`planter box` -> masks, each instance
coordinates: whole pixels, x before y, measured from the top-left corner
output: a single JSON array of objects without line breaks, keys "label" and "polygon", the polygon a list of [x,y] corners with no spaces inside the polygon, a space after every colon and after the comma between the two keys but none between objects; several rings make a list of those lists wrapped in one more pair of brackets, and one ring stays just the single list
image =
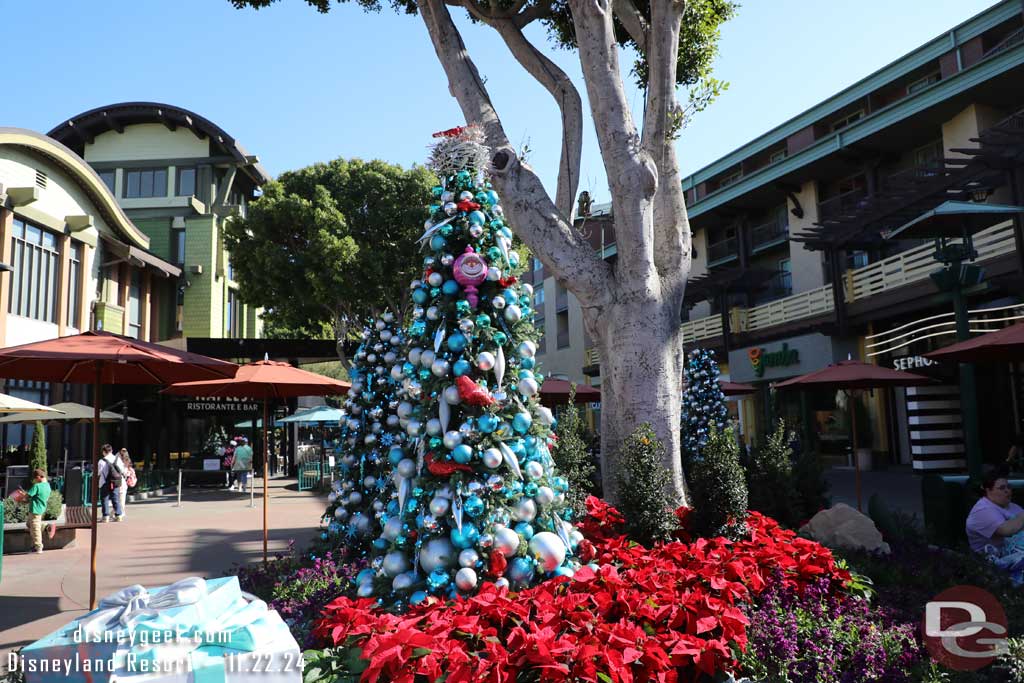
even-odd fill
[{"label": "planter box", "polygon": [[[77,529],[59,527],[66,521],[66,504],[62,509],[61,513],[57,520],[43,521],[43,542],[44,550],[51,550],[74,546]],[[8,554],[31,552],[32,546],[27,523],[11,523],[6,525],[4,530],[3,553]],[[45,530],[47,524],[58,524],[58,529],[53,539],[48,538]]]}]

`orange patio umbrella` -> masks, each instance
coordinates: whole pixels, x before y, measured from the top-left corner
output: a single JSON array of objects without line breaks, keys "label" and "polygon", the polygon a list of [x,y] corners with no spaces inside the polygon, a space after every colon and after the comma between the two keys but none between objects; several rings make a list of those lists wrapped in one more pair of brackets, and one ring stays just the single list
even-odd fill
[{"label": "orange patio umbrella", "polygon": [[268,466],[269,452],[267,435],[269,422],[268,403],[271,399],[281,399],[291,397],[337,395],[347,393],[351,384],[295,368],[287,363],[265,360],[242,365],[232,379],[182,382],[164,389],[165,393],[196,396],[216,396],[259,399],[263,399],[263,560],[267,562],[268,526]]},{"label": "orange patio umbrella", "polygon": [[238,368],[236,364],[103,332],[86,332],[82,334],[0,349],[0,378],[67,383],[93,384],[94,400],[92,460],[93,472],[91,488],[92,505],[91,526],[90,609],[96,608],[98,472],[99,426],[101,419],[101,384],[169,384],[182,381],[231,377]]}]

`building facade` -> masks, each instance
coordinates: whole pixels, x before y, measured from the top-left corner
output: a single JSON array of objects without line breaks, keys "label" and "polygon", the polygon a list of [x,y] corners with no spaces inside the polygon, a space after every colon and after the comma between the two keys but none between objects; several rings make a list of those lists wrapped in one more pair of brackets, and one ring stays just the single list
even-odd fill
[{"label": "building facade", "polygon": [[162,340],[177,338],[262,337],[262,324],[258,310],[239,301],[237,283],[233,280],[230,259],[223,246],[222,226],[236,217],[244,216],[259,187],[270,179],[256,159],[218,125],[191,111],[160,103],[128,102],[101,107],[73,116],[50,131],[49,135],[74,150],[97,172],[126,215],[149,240],[150,251],[162,260],[176,265],[183,273],[175,289],[160,293],[159,315],[153,322],[154,333]]},{"label": "building facade", "polygon": [[[682,180],[692,230],[694,257],[683,318],[685,344],[713,348],[731,380],[757,384],[759,392],[733,406],[748,441],[761,438],[772,416],[780,414],[825,456],[845,463],[850,432],[842,397],[831,391],[791,396],[771,391],[768,384],[851,357],[932,374],[939,382],[922,390],[876,392],[865,400],[862,424],[878,460],[926,470],[957,469],[965,463],[956,368],[927,367],[919,355],[955,340],[951,300],[937,289],[930,276],[938,268],[933,241],[886,239],[898,227],[948,199],[999,204],[1021,204],[1022,154],[1015,156],[1024,119],[1014,115],[1024,108],[1024,25],[1021,2],[1005,0]],[[1023,315],[1024,269],[1020,220],[1003,216],[974,236],[975,262],[984,272],[983,282],[967,291],[973,329],[991,329]],[[990,459],[1005,453],[1012,435],[1024,430],[1019,405],[1024,394],[1017,368],[979,369],[979,394],[993,402],[981,415],[982,444]],[[552,355],[550,346],[561,328],[554,327],[550,302],[545,302],[546,369],[555,374],[588,374],[600,383],[600,368],[585,336],[573,326],[573,303],[567,305],[570,339]],[[614,260],[614,219],[594,212],[576,220],[603,255]],[[1008,152],[996,161],[999,146]]]}]

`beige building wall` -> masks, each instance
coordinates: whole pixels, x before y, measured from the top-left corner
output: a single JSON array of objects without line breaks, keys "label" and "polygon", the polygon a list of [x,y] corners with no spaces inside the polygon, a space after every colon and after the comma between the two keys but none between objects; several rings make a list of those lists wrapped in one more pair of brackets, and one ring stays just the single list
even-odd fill
[{"label": "beige building wall", "polygon": [[946,155],[954,158],[968,156],[961,153],[953,152],[952,149],[978,146],[970,139],[978,136],[979,132],[997,123],[1006,115],[1002,112],[983,104],[971,104],[942,125],[942,140]]},{"label": "beige building wall", "polygon": [[134,160],[151,160],[181,158],[201,158],[209,156],[209,141],[205,139],[201,140],[191,131],[182,127],[172,131],[160,123],[153,124],[133,124],[124,128],[124,132],[110,131],[97,136],[93,143],[85,146],[84,157],[89,163],[100,162]]},{"label": "beige building wall", "polygon": [[[802,243],[789,241],[792,278],[792,289],[795,294],[824,286],[825,282],[822,252],[811,251]],[[791,212],[795,207],[794,203],[787,199],[789,230],[791,236],[811,228],[818,219],[818,206],[817,183],[813,181],[804,183],[796,197],[804,213],[803,218],[798,218]]]},{"label": "beige building wall", "polygon": [[557,291],[558,285],[554,278],[548,277],[544,282],[545,353],[538,355],[540,370],[546,376],[555,376],[580,384],[588,383],[581,370],[586,364],[585,359],[586,339],[581,308],[578,301],[571,293],[567,293],[567,307],[569,327],[569,344],[566,348],[558,349]]}]

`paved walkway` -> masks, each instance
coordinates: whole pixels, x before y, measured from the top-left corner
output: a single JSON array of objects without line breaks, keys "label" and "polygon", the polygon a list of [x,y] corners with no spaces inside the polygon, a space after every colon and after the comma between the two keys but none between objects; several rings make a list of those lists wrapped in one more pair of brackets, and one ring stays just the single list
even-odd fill
[{"label": "paved walkway", "polygon": [[[261,480],[257,480],[256,508],[249,508],[249,496],[221,490],[185,488],[181,508],[175,507],[176,495],[129,504],[125,522],[99,524],[97,596],[102,597],[133,583],[158,587],[189,576],[217,577],[236,563],[255,562],[262,558],[262,517]],[[90,546],[88,529],[79,530],[74,547],[41,554],[5,555],[0,591],[0,670],[4,669],[7,651],[36,640],[85,613],[88,607]],[[311,541],[326,500],[311,492],[298,492],[294,479],[272,479],[270,483],[269,553],[285,550],[291,538],[301,548]]]},{"label": "paved walkway", "polygon": [[[869,500],[873,494],[877,494],[888,509],[916,515],[919,521],[923,520],[923,513],[921,491],[921,475],[914,473],[910,467],[891,467],[884,470],[861,472],[863,512],[867,513]],[[832,468],[826,471],[826,479],[830,485],[829,495],[833,504],[841,502],[856,508],[855,471],[851,468]]]}]

